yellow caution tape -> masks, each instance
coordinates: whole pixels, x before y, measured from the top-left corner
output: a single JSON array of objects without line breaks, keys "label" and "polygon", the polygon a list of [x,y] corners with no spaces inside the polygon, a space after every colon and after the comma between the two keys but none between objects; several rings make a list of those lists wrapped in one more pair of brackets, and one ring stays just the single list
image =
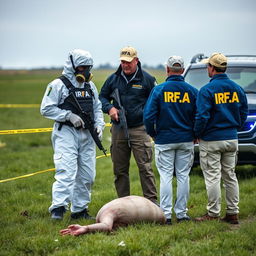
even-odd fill
[{"label": "yellow caution tape", "polygon": [[34,175],[39,174],[46,172],[52,171],[56,170],[53,168],[51,169],[49,169],[36,172],[33,173],[20,176],[7,179],[1,180],[0,179],[0,183],[1,183],[14,180],[24,178],[30,177]]},{"label": "yellow caution tape", "polygon": [[40,104],[0,104],[0,108],[36,108],[40,107]]},{"label": "yellow caution tape", "polygon": [[112,154],[109,153],[109,154],[98,156],[95,158],[98,159],[105,157],[108,157]]},{"label": "yellow caution tape", "polygon": [[[16,134],[33,133],[50,132],[54,129],[52,128],[37,128],[33,129],[26,129],[10,130],[0,130],[0,135]],[[110,123],[106,123],[105,127],[111,127],[111,124]]]},{"label": "yellow caution tape", "polygon": [[[0,183],[2,183],[14,180],[25,178],[33,176],[39,174],[51,171],[55,171],[55,168],[52,168],[50,169],[39,171],[32,173],[16,177],[6,179],[2,180],[0,180]],[[110,156],[112,154],[108,154],[105,156],[106,155],[97,156],[96,159],[100,159],[101,158]]]},{"label": "yellow caution tape", "polygon": [[35,129],[26,129],[10,130],[0,130],[0,135],[13,134],[31,133],[47,132],[49,132],[53,130],[53,128],[37,128]]}]

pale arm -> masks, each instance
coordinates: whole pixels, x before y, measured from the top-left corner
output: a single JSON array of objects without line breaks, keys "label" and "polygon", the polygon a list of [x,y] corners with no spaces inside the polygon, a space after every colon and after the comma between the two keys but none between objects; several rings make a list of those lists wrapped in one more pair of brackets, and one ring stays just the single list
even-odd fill
[{"label": "pale arm", "polygon": [[61,230],[60,233],[62,235],[69,235],[78,236],[82,234],[97,232],[97,231],[102,232],[109,232],[112,230],[113,226],[113,221],[114,219],[112,215],[110,214],[109,214],[102,217],[101,216],[100,223],[99,223],[83,226],[77,224],[68,226],[68,228],[66,229]]}]

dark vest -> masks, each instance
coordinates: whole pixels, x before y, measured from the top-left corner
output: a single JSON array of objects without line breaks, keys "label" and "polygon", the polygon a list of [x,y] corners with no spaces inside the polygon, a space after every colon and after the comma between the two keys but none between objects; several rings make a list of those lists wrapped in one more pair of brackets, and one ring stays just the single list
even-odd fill
[{"label": "dark vest", "polygon": [[[60,76],[59,78],[65,85],[68,89],[69,91],[69,95],[72,91],[73,92],[77,99],[83,111],[90,115],[92,121],[94,119],[93,102],[94,94],[91,88],[89,83],[84,83],[84,88],[77,88],[64,76]],[[79,109],[78,109],[73,105],[66,100],[69,96],[64,100],[65,101],[61,104],[57,106],[62,109],[69,110],[73,113],[79,115],[80,113]],[[73,126],[71,122],[67,121],[63,123],[61,123],[71,126]],[[89,127],[84,127],[87,128]]]}]

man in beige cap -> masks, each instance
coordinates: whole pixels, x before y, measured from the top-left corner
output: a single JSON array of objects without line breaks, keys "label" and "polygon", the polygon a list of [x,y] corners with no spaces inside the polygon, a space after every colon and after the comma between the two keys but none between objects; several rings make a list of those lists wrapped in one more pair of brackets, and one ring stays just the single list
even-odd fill
[{"label": "man in beige cap", "polygon": [[[155,78],[146,72],[141,68],[141,64],[137,56],[137,52],[135,48],[129,46],[121,49],[120,56],[120,65],[117,71],[108,77],[102,88],[99,96],[102,103],[102,110],[110,116],[112,123],[111,134],[112,132],[111,154],[115,178],[115,185],[118,197],[122,197],[130,195],[129,167],[130,165],[131,151],[133,154],[139,170],[140,179],[144,197],[157,204],[157,193],[155,184],[155,180],[151,164],[153,151],[150,137],[146,132],[143,123],[143,110],[150,93],[156,82]],[[112,97],[114,91],[116,97],[120,96],[120,102]]]},{"label": "man in beige cap", "polygon": [[197,111],[194,131],[197,138],[199,138],[200,160],[200,165],[204,175],[208,199],[207,212],[204,216],[196,218],[196,221],[212,220],[219,219],[221,208],[221,178],[222,178],[226,195],[226,216],[221,220],[233,224],[238,224],[239,202],[239,187],[237,178],[235,172],[235,168],[237,160],[238,146],[238,139],[237,130],[242,127],[247,117],[247,113],[248,109],[246,95],[241,87],[229,79],[225,73],[227,66],[227,57],[220,53],[214,53],[207,61],[208,74],[211,78],[210,82],[200,89],[197,99]]}]

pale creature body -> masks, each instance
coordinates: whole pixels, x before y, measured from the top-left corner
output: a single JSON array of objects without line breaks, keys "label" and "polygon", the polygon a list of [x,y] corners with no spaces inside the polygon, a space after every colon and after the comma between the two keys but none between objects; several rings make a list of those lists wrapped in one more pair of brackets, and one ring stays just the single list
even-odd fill
[{"label": "pale creature body", "polygon": [[63,235],[72,235],[76,236],[87,233],[96,232],[96,231],[103,232],[110,232],[115,228],[141,222],[151,222],[155,223],[164,224],[166,220],[162,210],[161,211],[160,207],[153,203],[149,200],[143,197],[137,196],[128,196],[113,200],[103,206],[99,211],[96,217],[96,223],[94,224],[83,226],[77,224],[71,225],[66,229],[61,230],[60,233]]}]

